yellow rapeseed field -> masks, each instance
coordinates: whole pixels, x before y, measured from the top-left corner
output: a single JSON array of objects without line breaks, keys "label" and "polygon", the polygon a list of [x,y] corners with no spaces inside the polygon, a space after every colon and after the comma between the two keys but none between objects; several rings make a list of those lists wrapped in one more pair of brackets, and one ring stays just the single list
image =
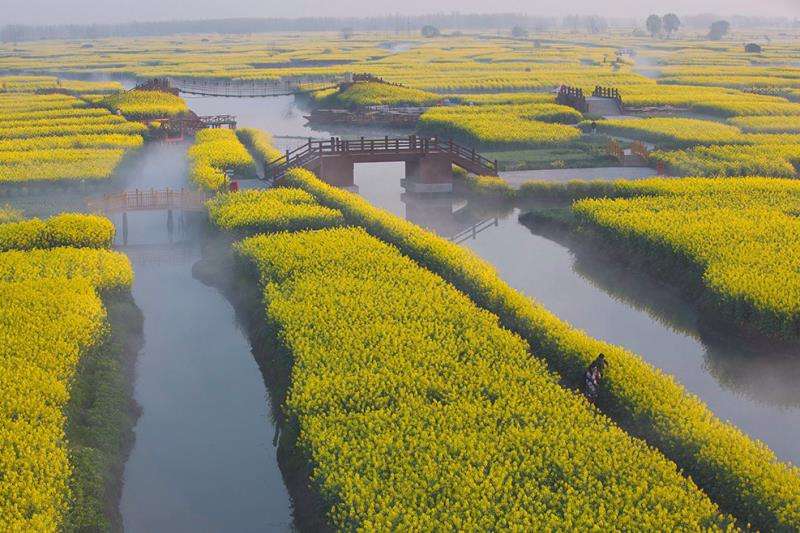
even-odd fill
[{"label": "yellow rapeseed field", "polygon": [[[101,342],[107,331],[105,311],[97,291],[128,290],[133,276],[129,261],[124,255],[102,248],[109,243],[113,228],[108,220],[92,216],[63,214],[44,222],[36,220],[0,223],[0,239],[4,252],[0,252],[0,349],[0,467],[0,531],[60,531],[71,502],[69,483],[73,468],[67,452],[64,409],[69,401],[71,384],[81,356]],[[61,248],[45,249],[48,245],[61,245]],[[96,246],[100,248],[76,248],[72,246]]]},{"label": "yellow rapeseed field", "polygon": [[189,157],[191,161],[191,167],[190,176],[196,185],[208,191],[219,191],[226,187],[230,181],[227,172],[233,174],[255,174],[254,162],[249,152],[239,140],[234,131],[225,129],[207,129],[198,132],[195,138],[195,143],[189,150]]},{"label": "yellow rapeseed field", "polygon": [[349,228],[260,236],[244,240],[236,249],[259,267],[268,315],[277,325],[294,363],[287,405],[288,413],[299,421],[301,449],[306,450],[313,466],[312,478],[330,508],[329,517],[342,530],[436,529],[443,526],[460,530],[523,529],[608,529],[613,528],[724,529],[732,524],[670,461],[612,424],[580,396],[561,387],[542,361],[531,357],[523,340],[500,327],[497,317],[477,307],[466,295],[361,229]]}]

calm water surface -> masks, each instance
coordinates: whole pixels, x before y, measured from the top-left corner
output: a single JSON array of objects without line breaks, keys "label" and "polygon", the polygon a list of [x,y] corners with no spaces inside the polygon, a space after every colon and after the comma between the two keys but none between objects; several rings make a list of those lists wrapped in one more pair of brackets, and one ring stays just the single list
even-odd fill
[{"label": "calm water surface", "polygon": [[[731,421],[748,434],[767,443],[781,459],[800,465],[800,353],[771,346],[750,349],[743,343],[719,334],[705,326],[692,305],[687,304],[668,287],[662,287],[641,273],[622,269],[616,262],[561,238],[538,235],[519,223],[517,211],[497,212],[486,206],[472,205],[451,196],[428,197],[405,194],[400,184],[404,169],[401,163],[355,165],[355,180],[361,194],[373,203],[447,237],[490,217],[497,217],[497,222],[463,244],[494,265],[508,283],[540,302],[560,317],[593,336],[625,347],[639,354],[655,366],[674,376],[690,391],[698,395],[722,419]],[[302,113],[292,103],[291,97],[258,100],[202,97],[190,100],[190,105],[200,114],[227,112],[237,114],[241,124],[259,127],[272,132],[281,148],[298,145],[308,136],[325,137],[335,134],[346,136],[352,132],[313,131],[303,125]],[[574,171],[559,171],[536,177],[558,180],[573,177]],[[581,178],[589,177],[585,170],[580,170]],[[301,139],[286,139],[282,136],[295,136]]]},{"label": "calm water surface", "polygon": [[[166,224],[166,212],[130,214],[128,244],[120,248],[131,256],[136,276],[132,293],[144,316],[145,345],[137,361],[134,396],[143,409],[135,429],[136,441],[125,469],[121,508],[125,531],[142,532],[282,531],[291,529],[291,505],[277,462],[273,441],[274,434],[266,388],[244,332],[237,327],[233,308],[221,294],[192,277],[192,265],[200,259],[199,230],[204,222],[176,217],[171,240]],[[126,188],[180,187],[186,180],[185,145],[147,145],[134,167],[127,170]]]}]

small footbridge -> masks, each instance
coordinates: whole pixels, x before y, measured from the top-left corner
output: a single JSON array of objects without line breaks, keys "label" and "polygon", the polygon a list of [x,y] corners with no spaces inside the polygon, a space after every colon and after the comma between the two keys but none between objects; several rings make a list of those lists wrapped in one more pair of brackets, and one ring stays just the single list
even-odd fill
[{"label": "small footbridge", "polygon": [[123,246],[128,244],[128,212],[150,212],[167,211],[166,227],[171,239],[174,229],[173,211],[178,211],[181,216],[181,225],[185,212],[204,212],[207,195],[203,192],[184,189],[176,190],[168,188],[165,189],[131,190],[85,199],[89,211],[103,213],[110,216],[115,213],[122,213],[122,232]]},{"label": "small footbridge", "polygon": [[350,73],[341,75],[306,76],[261,80],[241,80],[221,79],[167,78],[167,85],[180,93],[192,95],[221,97],[252,98],[274,97],[301,94],[330,89],[337,88],[342,84],[353,83],[354,76]]},{"label": "small footbridge", "polygon": [[606,117],[618,116],[624,113],[624,107],[621,95],[618,89],[610,87],[596,86],[592,92],[591,96],[587,97],[582,88],[563,85],[559,88],[555,102],[559,104],[571,107],[582,113],[589,113],[595,115]]},{"label": "small footbridge", "polygon": [[235,116],[228,115],[199,116],[190,111],[180,116],[164,118],[156,121],[160,123],[160,129],[165,140],[170,141],[178,141],[183,140],[186,135],[195,135],[199,130],[210,128],[226,128],[235,130],[237,126],[237,120]]},{"label": "small footbridge", "polygon": [[[649,147],[640,141],[635,141],[631,143],[629,148],[623,148],[619,141],[615,139],[611,139],[607,146],[607,151],[608,155],[616,159],[624,167],[647,167],[650,163],[650,157],[651,151]],[[658,168],[659,175],[663,175],[663,165],[659,163]]]},{"label": "small footbridge", "polygon": [[588,112],[595,115],[606,117],[612,117],[624,114],[624,107],[622,98],[618,89],[609,87],[596,86],[591,97],[586,100]]},{"label": "small footbridge", "polygon": [[205,193],[186,189],[176,190],[168,188],[158,190],[154,189],[144,190],[136,189],[105,195],[99,198],[87,198],[87,205],[91,211],[109,213],[121,213],[135,211],[203,211],[206,198]]},{"label": "small footbridge", "polygon": [[452,165],[457,166],[472,174],[497,176],[498,162],[482,156],[472,148],[468,148],[450,140],[445,141],[434,137],[420,137],[414,135],[406,137],[363,138],[350,140],[333,137],[328,140],[316,141],[312,140],[274,160],[265,162],[265,178],[280,182],[291,167],[304,167],[316,173],[324,181],[335,186],[354,187],[354,164],[377,162],[404,162],[406,171],[405,187],[412,192],[448,192],[452,190]]}]

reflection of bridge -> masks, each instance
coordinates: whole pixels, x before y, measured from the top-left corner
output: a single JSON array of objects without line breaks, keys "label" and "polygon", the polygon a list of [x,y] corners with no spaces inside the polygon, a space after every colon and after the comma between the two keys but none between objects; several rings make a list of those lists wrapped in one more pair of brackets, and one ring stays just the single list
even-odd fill
[{"label": "reflection of bridge", "polygon": [[194,95],[228,97],[272,97],[306,93],[335,88],[344,83],[352,82],[353,74],[344,74],[342,75],[314,76],[301,76],[269,80],[244,80],[169,78],[169,85],[182,93]]},{"label": "reflection of bridge", "polygon": [[491,227],[495,227],[499,225],[499,219],[495,216],[483,220],[469,227],[450,237],[449,240],[457,244],[458,244],[467,240],[476,238],[478,234],[486,230]]},{"label": "reflection of bridge", "polygon": [[354,164],[374,162],[405,162],[406,172],[405,187],[412,192],[448,192],[452,190],[452,166],[456,165],[468,172],[480,175],[497,175],[497,163],[482,156],[473,149],[464,147],[450,140],[442,141],[436,138],[425,138],[412,135],[408,137],[347,140],[333,137],[324,141],[310,141],[304,145],[272,161],[265,162],[265,177],[276,181],[281,180],[290,167],[304,167],[315,172],[321,179],[333,185],[347,187],[354,187]]},{"label": "reflection of bridge", "polygon": [[484,233],[492,233],[492,229],[499,225],[499,219],[508,214],[507,210],[496,206],[472,205],[451,195],[438,195],[407,193],[401,193],[401,199],[405,207],[405,218],[409,221],[436,233],[442,237],[454,242],[460,243]]},{"label": "reflection of bridge", "polygon": [[195,251],[198,246],[196,242],[188,241],[180,241],[182,242],[154,244],[124,244],[115,246],[116,250],[123,252],[127,255],[136,266],[168,264],[172,265],[180,263],[183,264],[191,262],[196,255]]}]

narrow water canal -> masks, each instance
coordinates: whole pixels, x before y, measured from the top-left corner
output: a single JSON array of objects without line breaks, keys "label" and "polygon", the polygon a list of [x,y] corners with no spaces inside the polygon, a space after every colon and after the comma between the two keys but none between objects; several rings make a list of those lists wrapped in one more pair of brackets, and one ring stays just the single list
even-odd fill
[{"label": "narrow water canal", "polygon": [[[729,420],[751,436],[763,440],[784,460],[800,464],[800,390],[796,385],[800,379],[800,356],[769,346],[752,349],[707,329],[693,307],[674,294],[674,290],[659,285],[640,273],[624,271],[615,262],[557,238],[537,235],[517,221],[518,211],[499,213],[485,206],[471,205],[452,197],[422,197],[405,194],[399,182],[403,175],[402,163],[356,165],[355,178],[360,194],[375,204],[447,237],[487,217],[498,216],[498,222],[464,244],[494,265],[507,282],[543,304],[560,317],[593,336],[625,347],[641,355],[653,365],[676,377],[687,389],[700,397],[722,419]],[[269,99],[201,98],[188,99],[191,107],[200,114],[230,113],[238,115],[240,124],[262,128],[273,133],[279,148],[295,147],[306,137],[329,137],[330,131],[314,131],[304,125],[303,112],[294,105],[291,97]]]},{"label": "narrow water canal", "polygon": [[[192,267],[200,258],[199,232],[205,222],[175,216],[174,232],[169,235],[164,212],[129,214],[128,243],[120,249],[130,255],[136,275],[132,293],[144,316],[144,347],[137,360],[134,397],[143,410],[135,429],[136,441],[125,468],[121,507],[126,532],[291,531],[291,505],[277,462],[273,442],[274,432],[266,388],[245,333],[237,327],[233,308],[219,292],[192,277]],[[125,188],[186,187],[185,145],[147,145],[124,173]]]}]

